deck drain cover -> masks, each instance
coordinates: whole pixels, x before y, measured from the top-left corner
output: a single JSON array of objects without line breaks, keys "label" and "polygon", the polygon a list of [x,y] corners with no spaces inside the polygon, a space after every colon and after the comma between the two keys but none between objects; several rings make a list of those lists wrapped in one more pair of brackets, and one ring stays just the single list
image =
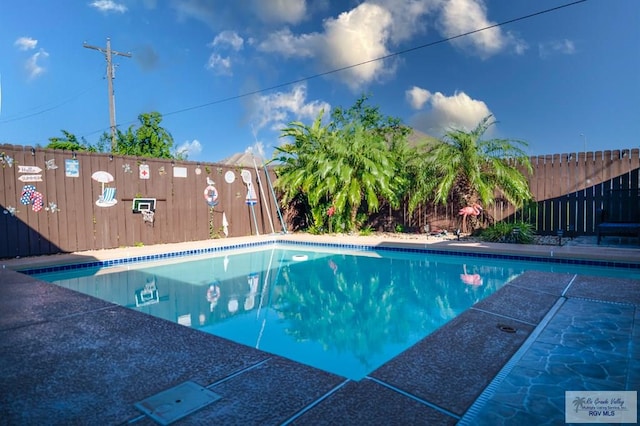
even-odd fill
[{"label": "deck drain cover", "polygon": [[508,325],[502,324],[498,324],[497,327],[502,331],[508,333],[515,333],[516,331],[517,330],[513,327]]},{"label": "deck drain cover", "polygon": [[167,425],[192,413],[216,401],[222,397],[203,387],[192,382],[188,381],[159,393],[134,404],[136,408],[140,410],[162,425]]}]

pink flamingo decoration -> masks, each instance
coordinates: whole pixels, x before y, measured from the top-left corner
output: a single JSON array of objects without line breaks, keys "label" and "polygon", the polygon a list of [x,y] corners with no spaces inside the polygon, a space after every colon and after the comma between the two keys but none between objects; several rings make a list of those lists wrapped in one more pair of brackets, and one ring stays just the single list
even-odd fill
[{"label": "pink flamingo decoration", "polygon": [[459,210],[459,215],[463,216],[462,221],[462,231],[466,233],[466,221],[468,216],[472,216],[476,217],[480,214],[483,209],[482,208],[479,204],[476,203],[471,206],[466,206]]}]

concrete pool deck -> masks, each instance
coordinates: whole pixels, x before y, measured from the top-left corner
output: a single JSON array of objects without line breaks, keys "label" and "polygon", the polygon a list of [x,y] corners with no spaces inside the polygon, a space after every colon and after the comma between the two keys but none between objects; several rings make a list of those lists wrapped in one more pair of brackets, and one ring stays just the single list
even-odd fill
[{"label": "concrete pool deck", "polygon": [[[640,264],[640,248],[624,239],[608,239],[600,246],[585,238],[568,241],[562,246],[533,246],[479,243],[422,237],[401,240],[378,237],[345,237],[290,235],[239,238],[77,253],[25,259],[0,260],[0,424],[141,424],[172,423],[169,416],[211,391],[221,398],[171,424],[444,424],[564,424],[564,392],[568,390],[640,390],[640,280],[542,272],[525,273],[366,377],[356,382],[211,335],[44,282],[15,271],[50,264],[77,263],[274,239],[436,249],[532,256],[586,259]],[[155,420],[134,404],[189,381],[200,387],[200,395],[192,398],[190,392],[175,393],[158,406]]]}]

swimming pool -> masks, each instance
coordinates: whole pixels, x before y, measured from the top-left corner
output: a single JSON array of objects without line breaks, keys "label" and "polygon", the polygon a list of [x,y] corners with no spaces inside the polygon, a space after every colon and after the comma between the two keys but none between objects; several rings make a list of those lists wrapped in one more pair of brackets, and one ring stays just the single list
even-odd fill
[{"label": "swimming pool", "polygon": [[358,250],[336,247],[312,247],[304,245],[271,244],[263,246],[143,263],[127,263],[105,268],[94,267],[51,271],[34,274],[38,278],[158,317],[172,321],[353,379],[358,380],[476,303],[489,295],[526,270],[569,271],[579,268],[586,273],[629,276],[631,271],[605,270],[597,267],[528,262],[487,257],[456,256],[409,250]]}]

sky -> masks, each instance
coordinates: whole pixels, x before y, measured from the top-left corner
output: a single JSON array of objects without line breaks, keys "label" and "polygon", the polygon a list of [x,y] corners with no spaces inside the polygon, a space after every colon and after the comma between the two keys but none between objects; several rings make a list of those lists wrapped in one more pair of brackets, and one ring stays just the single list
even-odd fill
[{"label": "sky", "polygon": [[113,52],[132,55],[113,55],[116,124],[122,130],[139,125],[138,115],[155,111],[163,115],[162,126],[173,135],[174,149],[194,161],[218,162],[234,154],[250,151],[268,159],[282,142],[281,129],[296,120],[310,125],[323,109],[327,117],[333,107],[349,108],[364,94],[379,111],[431,136],[440,137],[449,129],[471,130],[490,113],[497,120],[485,137],[524,140],[531,156],[578,152],[637,148],[640,111],[640,2],[636,0],[363,0],[23,0],[0,2],[0,143],[44,147],[51,137],[62,137],[63,129],[94,145],[110,127],[106,52],[107,39]]}]

